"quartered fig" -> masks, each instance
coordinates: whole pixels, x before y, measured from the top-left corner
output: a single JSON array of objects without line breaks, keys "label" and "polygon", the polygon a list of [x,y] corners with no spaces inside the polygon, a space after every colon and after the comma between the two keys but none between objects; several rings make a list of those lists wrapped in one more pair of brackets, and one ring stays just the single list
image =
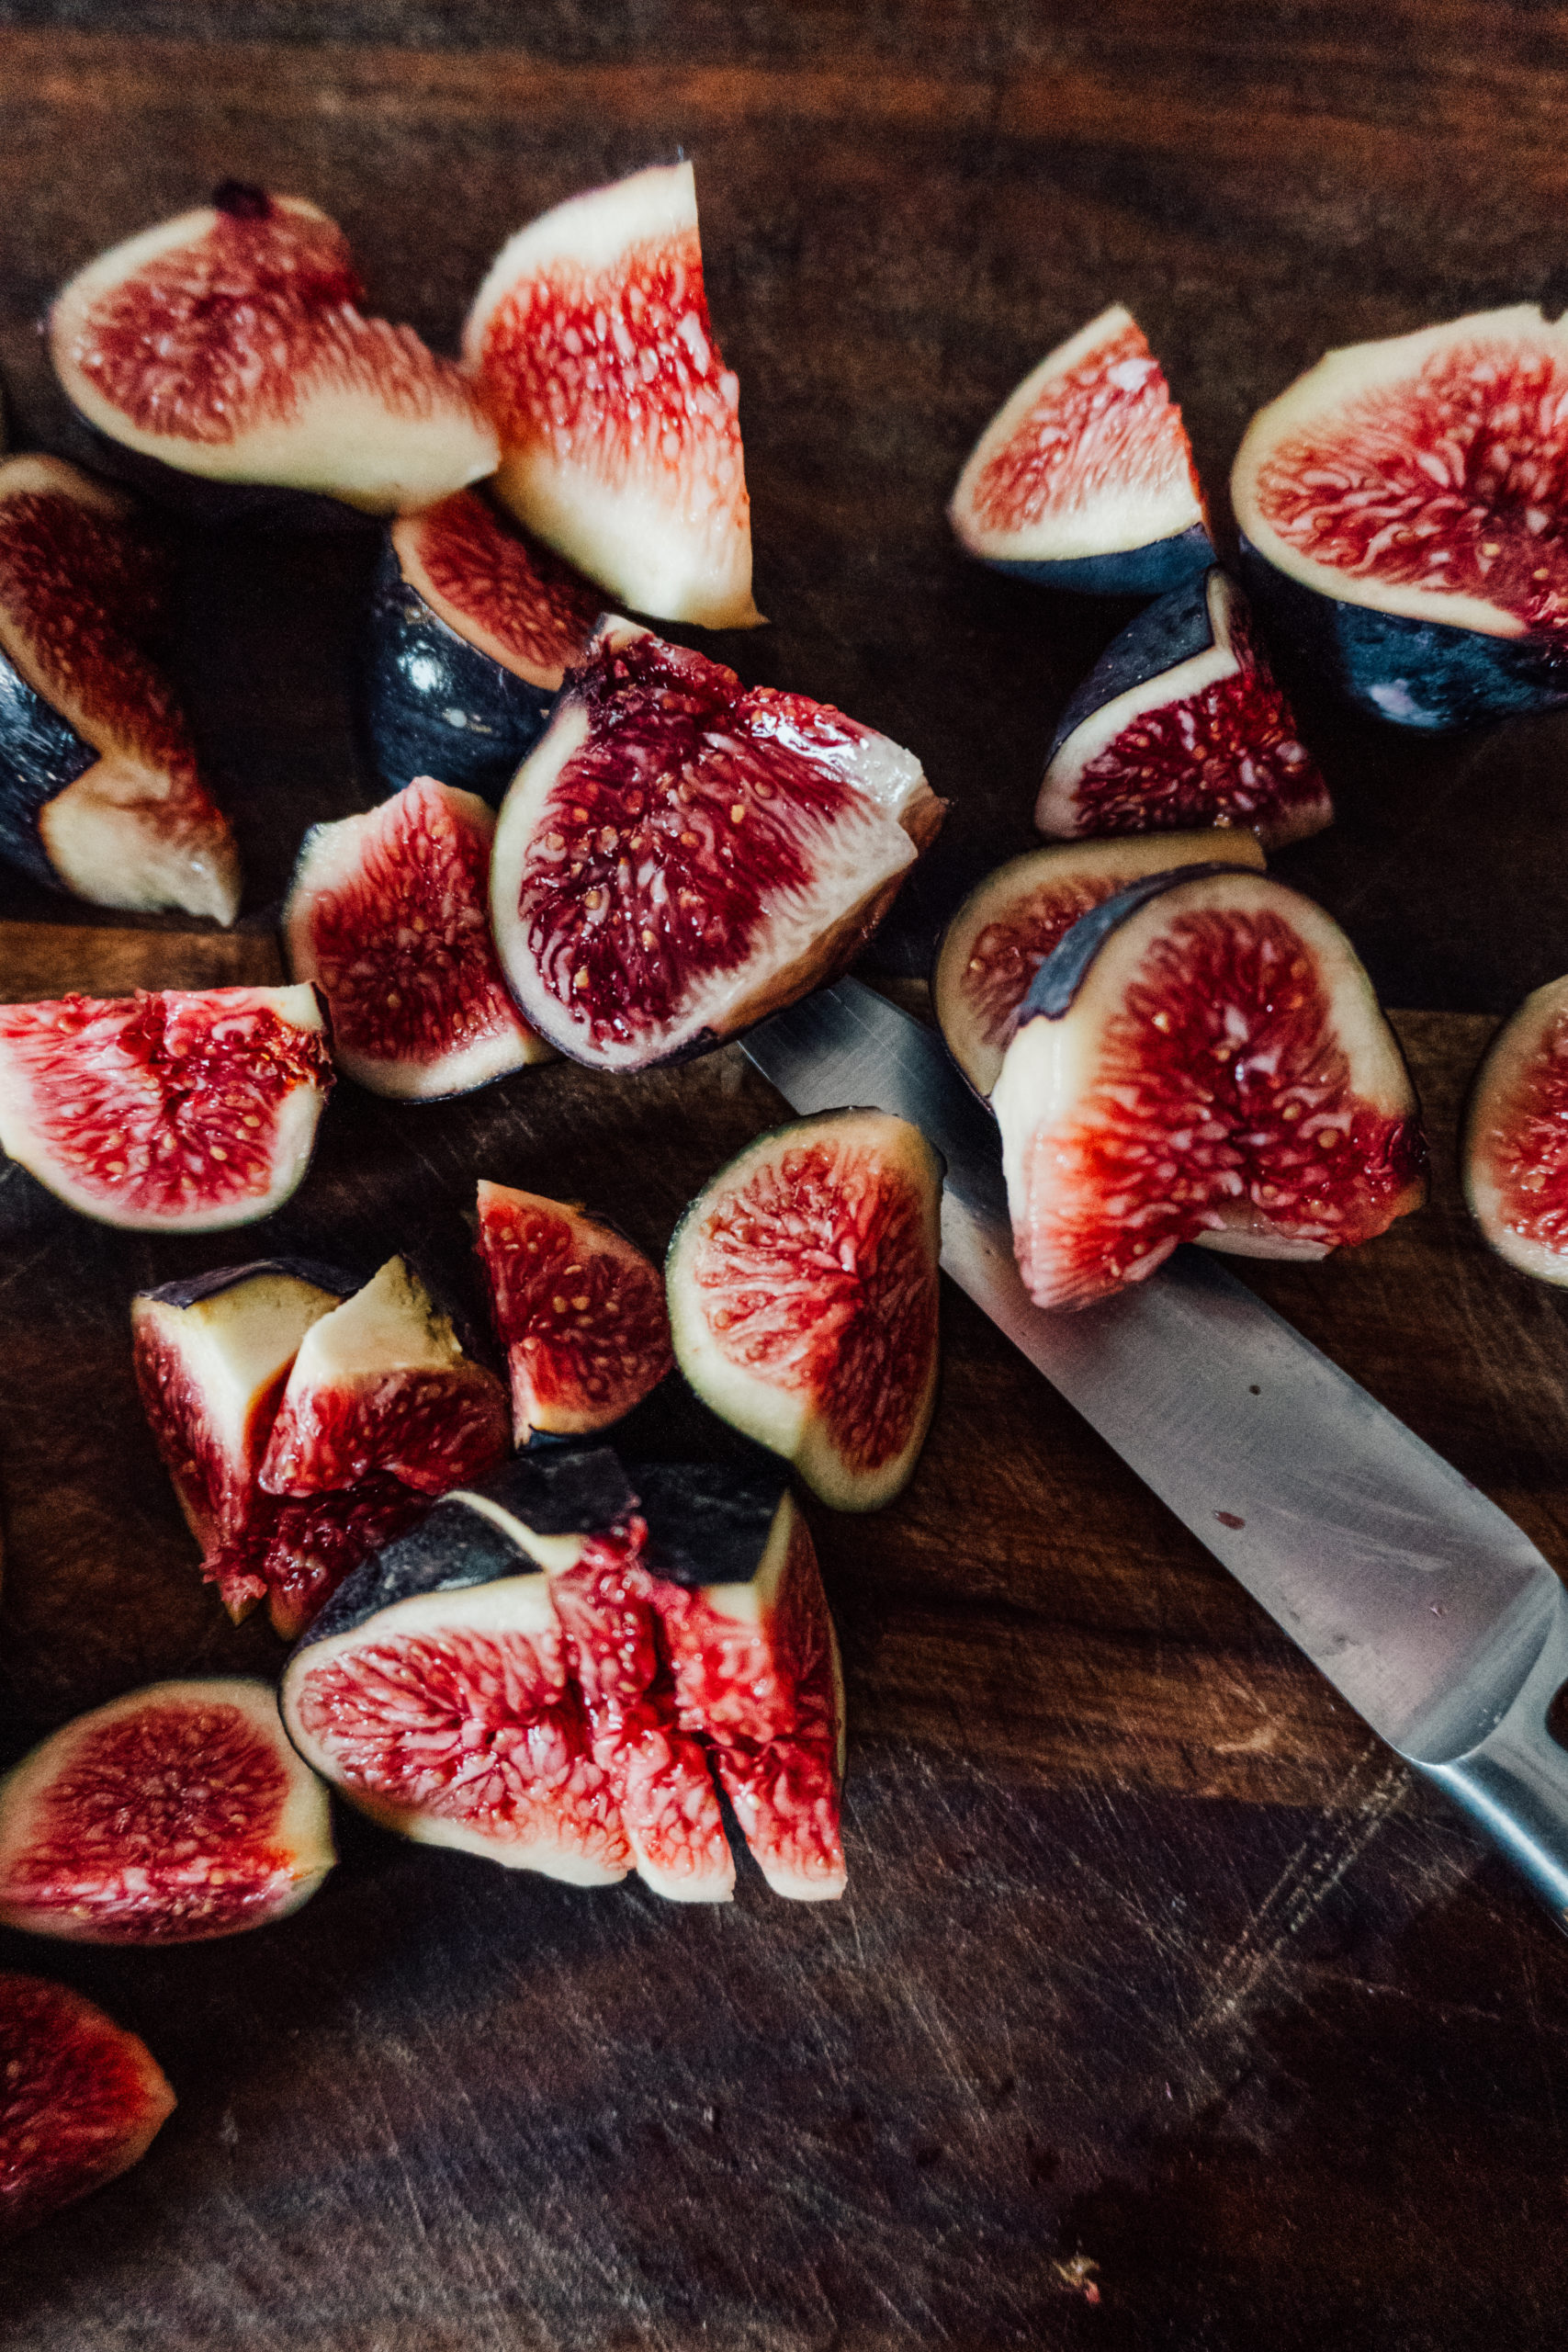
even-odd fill
[{"label": "quartered fig", "polygon": [[1013,859],[987,876],[963,903],[943,934],[932,975],[932,1004],[947,1046],[969,1084],[983,1097],[990,1095],[1028,990],[1041,964],[1080,916],[1144,876],[1201,863],[1231,863],[1261,870],[1266,861],[1257,835],[1247,829],[1134,835],[1046,847]]},{"label": "quartered fig", "polygon": [[1476,1073],[1465,1115],[1461,1157],[1466,1199],[1487,1241],[1511,1264],[1543,1281],[1568,1285],[1568,979],[1558,979],[1532,992],[1499,1029]]},{"label": "quartered fig", "polygon": [[1248,827],[1269,850],[1319,831],[1333,820],[1328,792],[1257,639],[1243,598],[1216,567],[1146,608],[1116,639],[1068,704],[1054,736],[1034,819],[1040,831],[1064,839],[1202,827]]},{"label": "quartered fig", "polygon": [[318,984],[331,1010],[334,1055],[341,1069],[374,1092],[400,1099],[426,1099],[465,1092],[551,1054],[518,1017],[491,942],[485,892],[495,817],[478,797],[423,775],[377,809],[311,828],[305,838],[284,910],[281,933],[293,978]]},{"label": "quartered fig", "polygon": [[545,737],[516,776],[499,818],[491,872],[491,911],[497,948],[525,1021],[567,1056],[602,1068],[627,1070],[705,1050],[842,971],[874,931],[943,813],[913,755],[828,706],[769,688],[743,688],[734,672],[610,616],[562,693]]},{"label": "quartered fig", "polygon": [[571,1205],[481,1180],[478,1189],[478,1249],[488,1280],[495,1329],[506,1352],[516,1442],[523,1446],[536,1434],[582,1435],[607,1428],[638,1404],[669,1371],[672,1359],[661,1274],[639,1250],[614,1230]]},{"label": "quartered fig", "polygon": [[1102,594],[1160,594],[1212,564],[1213,555],[1189,442],[1160,365],[1130,313],[1118,304],[1051,352],[1020,384],[984,432],[962,470],[948,513],[962,545],[989,565],[1053,586]]},{"label": "quartered fig", "polygon": [[1568,537],[1564,531],[1564,467],[1568,447],[1568,320],[1548,323],[1536,307],[1520,305],[1330,353],[1254,418],[1236,458],[1231,488],[1249,587],[1316,667],[1371,713],[1404,726],[1438,730],[1568,701]]},{"label": "quartered fig", "polygon": [[104,1223],[126,1227],[214,1230],[254,1222],[283,1205],[303,1179],[333,1077],[321,1006],[314,988],[300,987],[147,992],[108,1001],[81,997],[0,1007],[0,1147],[72,1207]]},{"label": "quartered fig", "polygon": [[558,206],[514,236],[499,255],[477,297],[464,333],[464,356],[479,377],[502,447],[496,492],[525,524],[621,603],[656,617],[715,628],[750,627],[761,619],[752,602],[750,527],[739,418],[739,385],[718,351],[705,301],[693,166],[685,163],[646,170]]},{"label": "quartered fig", "polygon": [[325,1789],[286,1738],[273,1690],[256,1680],[166,1681],[127,1695],[74,1720],[42,1742],[0,1782],[0,1924],[43,1935],[90,1942],[150,1945],[212,1939],[284,1917],[309,1899],[334,1862]]},{"label": "quartered fig", "polygon": [[665,1279],[677,1362],[690,1385],[726,1421],[791,1463],[821,1499],[841,1510],[870,1510],[890,1501],[909,1479],[934,1408],[938,1353],[937,1314],[942,1163],[916,1126],[878,1111],[838,1110],[765,1134],[729,1162],[688,1207],[671,1244]]},{"label": "quartered fig", "polygon": [[239,909],[240,861],[229,825],[201,784],[190,731],[156,656],[155,633],[166,599],[167,568],[161,551],[137,525],[130,502],[58,458],[28,455],[0,463],[0,854],[36,880],[99,905],[134,910],[173,910],[231,923]]},{"label": "quartered fig", "polygon": [[[65,393],[82,417],[112,445],[210,484],[262,484],[329,496],[374,514],[425,505],[492,470],[497,442],[472,384],[457,365],[434,356],[411,330],[362,313],[363,292],[344,232],[311,203],[227,183],[210,205],[156,225],[96,257],[56,298],[49,322],[51,356]],[[219,497],[215,515],[234,511]]]},{"label": "quartered fig", "polygon": [[498,805],[513,774],[542,731],[568,665],[581,656],[604,600],[553,553],[502,520],[482,492],[464,491],[391,525],[373,594],[362,684],[366,728],[376,769],[389,792],[428,775]]},{"label": "quartered fig", "polygon": [[77,1992],[29,1974],[0,1971],[0,2241],[17,2234],[112,2180],[139,2162],[175,2106],[175,2094],[145,2044]]},{"label": "quartered fig", "polygon": [[1149,1274],[1185,1239],[1247,1255],[1311,1259],[1374,1237],[1425,1199],[1425,1152],[1410,1077],[1362,968],[1339,928],[1310,900],[1261,874],[1201,865],[1147,876],[1083,915],[1038,967],[990,1098],[999,1124],[1017,1260],[1030,1294],[1043,1307],[1079,1306]]}]

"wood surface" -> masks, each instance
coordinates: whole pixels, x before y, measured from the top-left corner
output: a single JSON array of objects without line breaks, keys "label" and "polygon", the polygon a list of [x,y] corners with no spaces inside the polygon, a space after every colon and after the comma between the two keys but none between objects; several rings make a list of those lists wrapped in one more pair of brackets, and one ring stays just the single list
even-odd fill
[{"label": "wood surface", "polygon": [[[1112,2352],[1478,2352],[1561,2346],[1568,2235],[1568,1951],[1503,1867],[1374,1740],[1254,1605],[960,1295],[945,1293],[942,1405],[910,1492],[867,1521],[811,1514],[845,1648],[852,1730],[844,1903],[787,1906],[746,1869],[732,1909],[684,1913],[634,1888],[581,1894],[343,1822],[343,1866],[298,1919],[216,1947],[118,1955],[0,1935],[0,1960],[78,1984],[148,2037],[182,2104],[141,2167],[0,2258],[0,2341],[9,2352],[449,2352],[1111,2346]],[[310,195],[345,222],[378,302],[448,345],[493,247],[545,203],[684,145],[697,159],[711,301],[740,379],[766,632],[719,642],[744,674],[829,697],[914,746],[953,809],[940,850],[884,939],[883,962],[919,970],[936,919],[971,876],[1021,847],[1055,714],[1128,608],[1054,598],[977,571],[951,547],[941,506],[978,425],[1043,349],[1115,298],[1130,301],[1167,360],[1216,505],[1246,415],[1327,345],[1514,299],[1562,300],[1568,10],[1441,0],[1301,8],[1258,0],[582,7],[579,0],[5,1],[0,6],[0,356],[15,441],[60,446],[64,426],[33,324],[62,274],[231,173]],[[1348,720],[1300,683],[1341,820],[1279,863],[1341,914],[1398,1016],[1427,1103],[1439,1180],[1434,1206],[1343,1263],[1243,1271],[1289,1317],[1568,1564],[1564,1302],[1488,1257],[1464,1221],[1450,1165],[1457,1103],[1495,1014],[1568,964],[1562,719],[1428,743]],[[15,1169],[0,1171],[0,1493],[5,1508],[0,1761],[74,1709],[169,1671],[274,1670],[281,1652],[261,1627],[229,1628],[206,1589],[133,1401],[125,1328],[132,1290],[233,1256],[232,1240],[125,1237],[75,1219]],[[180,675],[247,861],[246,913],[231,937],[107,917],[0,879],[0,997],[265,977],[274,908],[305,824],[368,803],[348,685],[372,539],[231,537],[183,540]],[[735,1049],[679,1071],[612,1081],[555,1065],[449,1106],[388,1106],[342,1086],[297,1202],[254,1238],[364,1262],[413,1244],[468,1280],[468,1209],[479,1174],[591,1198],[656,1250],[696,1185],[780,1108]]]}]

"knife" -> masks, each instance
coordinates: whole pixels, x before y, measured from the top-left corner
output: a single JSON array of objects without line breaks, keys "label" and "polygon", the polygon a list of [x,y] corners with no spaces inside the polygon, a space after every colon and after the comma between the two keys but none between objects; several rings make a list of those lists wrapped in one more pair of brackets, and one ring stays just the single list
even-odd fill
[{"label": "knife", "polygon": [[957,1073],[938,1035],[854,979],[844,979],[767,1021],[740,1041],[754,1064],[800,1114],[847,1105],[877,1108],[916,1123],[948,1163],[942,1211],[942,1267],[1304,1650],[1379,1736],[1470,1814],[1568,1928],[1568,1749],[1553,1736],[1551,1704],[1568,1683],[1568,1591],[1541,1554],[1501,1510],[1204,1250],[1184,1246],[1149,1280],[1078,1312],[1044,1313],[1031,1302],[1015,1267],[997,1126]]}]

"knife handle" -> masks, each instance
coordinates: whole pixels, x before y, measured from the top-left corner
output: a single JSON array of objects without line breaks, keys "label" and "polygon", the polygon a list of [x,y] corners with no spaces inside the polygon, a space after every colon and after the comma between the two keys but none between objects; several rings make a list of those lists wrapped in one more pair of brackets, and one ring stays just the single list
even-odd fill
[{"label": "knife handle", "polygon": [[1517,1869],[1551,1911],[1559,1926],[1568,1930],[1568,1750],[1549,1722],[1553,1702],[1568,1682],[1568,1589],[1558,1593],[1544,1643],[1517,1695],[1486,1738],[1463,1755],[1443,1763],[1406,1759],[1464,1809]]}]

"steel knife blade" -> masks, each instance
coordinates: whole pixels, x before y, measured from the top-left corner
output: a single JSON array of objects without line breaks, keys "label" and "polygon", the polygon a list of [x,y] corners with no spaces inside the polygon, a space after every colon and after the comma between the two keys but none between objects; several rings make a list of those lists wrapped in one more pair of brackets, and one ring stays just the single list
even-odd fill
[{"label": "steel knife blade", "polygon": [[773,1017],[741,1040],[747,1055],[800,1114],[850,1104],[892,1112],[917,1124],[947,1161],[942,1209],[942,1267],[1301,1646],[1380,1736],[1470,1812],[1568,1928],[1568,1756],[1547,1720],[1553,1698],[1568,1679],[1568,1592],[1542,1555],[1500,1510],[1203,1250],[1185,1246],[1152,1278],[1082,1311],[1045,1313],[1030,1301],[1015,1267],[997,1128],[953,1067],[938,1035],[858,981],[846,978]]}]

